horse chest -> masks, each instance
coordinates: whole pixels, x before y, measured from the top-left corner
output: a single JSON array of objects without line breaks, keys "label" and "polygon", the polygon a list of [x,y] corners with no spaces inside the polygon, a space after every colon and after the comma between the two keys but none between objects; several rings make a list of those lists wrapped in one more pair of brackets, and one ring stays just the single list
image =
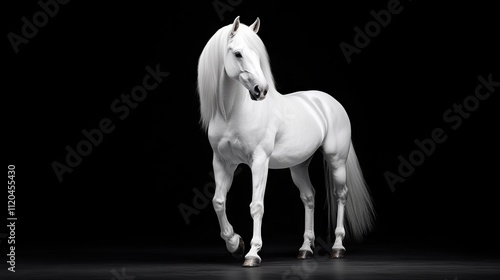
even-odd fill
[{"label": "horse chest", "polygon": [[247,162],[252,152],[250,151],[253,150],[238,137],[233,135],[228,135],[221,138],[219,142],[217,147],[218,151],[226,160],[240,162]]},{"label": "horse chest", "polygon": [[248,137],[244,137],[233,131],[229,131],[219,131],[209,136],[212,148],[215,152],[222,156],[225,160],[236,163],[248,163],[255,148],[251,144]]}]

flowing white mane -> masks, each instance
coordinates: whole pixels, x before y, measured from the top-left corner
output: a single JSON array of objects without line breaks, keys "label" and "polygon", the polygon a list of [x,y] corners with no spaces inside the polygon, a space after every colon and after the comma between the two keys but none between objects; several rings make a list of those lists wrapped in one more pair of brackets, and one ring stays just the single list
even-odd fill
[{"label": "flowing white mane", "polygon": [[[215,115],[217,110],[221,110],[221,114],[225,115],[224,109],[220,95],[219,85],[222,78],[228,78],[224,70],[224,59],[230,38],[231,24],[220,29],[213,35],[204,48],[199,58],[198,71],[198,90],[200,101],[201,124],[204,130],[207,130],[210,121]],[[274,94],[275,90],[274,82],[270,66],[269,59],[266,49],[260,37],[247,26],[242,24],[237,32],[237,36],[241,36],[250,48],[257,52],[260,58],[260,65],[269,86],[269,94]]]}]

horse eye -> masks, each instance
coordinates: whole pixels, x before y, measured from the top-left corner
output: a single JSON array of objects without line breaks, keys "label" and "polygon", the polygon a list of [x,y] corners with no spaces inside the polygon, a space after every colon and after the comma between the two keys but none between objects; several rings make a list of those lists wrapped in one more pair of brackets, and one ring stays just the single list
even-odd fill
[{"label": "horse eye", "polygon": [[235,52],[234,55],[238,58],[242,58],[242,56],[240,52]]}]

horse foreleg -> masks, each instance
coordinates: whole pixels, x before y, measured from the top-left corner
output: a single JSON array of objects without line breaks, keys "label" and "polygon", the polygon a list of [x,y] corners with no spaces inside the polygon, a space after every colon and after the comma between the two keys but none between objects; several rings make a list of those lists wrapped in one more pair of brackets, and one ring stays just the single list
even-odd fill
[{"label": "horse foreleg", "polygon": [[300,197],[304,205],[305,211],[305,220],[304,241],[301,248],[299,249],[299,253],[296,259],[308,259],[312,256],[313,252],[315,236],[314,229],[314,216],[315,198],[314,200],[315,191],[309,178],[308,169],[309,164],[311,160],[309,160],[301,164],[290,168],[291,172],[292,179],[295,184],[300,190]]},{"label": "horse foreleg", "polygon": [[232,253],[234,257],[242,257],[244,253],[244,243],[239,235],[235,233],[232,226],[229,222],[226,215],[226,197],[232,183],[234,171],[236,169],[236,165],[227,163],[220,159],[215,154],[213,159],[214,177],[216,184],[216,190],[212,201],[214,209],[217,215],[221,231],[220,233],[221,237],[225,240],[228,251]]},{"label": "horse foreleg", "polygon": [[244,267],[253,267],[260,266],[261,260],[258,254],[262,247],[261,228],[264,211],[264,197],[268,172],[269,158],[266,156],[258,156],[253,161],[251,165],[253,190],[252,195],[252,201],[250,205],[250,212],[253,219],[253,236],[251,242],[251,248],[245,257],[245,260],[243,264]]}]

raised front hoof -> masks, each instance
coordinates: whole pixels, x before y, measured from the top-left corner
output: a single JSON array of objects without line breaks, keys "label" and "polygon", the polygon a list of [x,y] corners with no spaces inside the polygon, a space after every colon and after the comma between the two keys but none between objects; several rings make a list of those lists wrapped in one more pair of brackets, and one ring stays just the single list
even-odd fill
[{"label": "raised front hoof", "polygon": [[330,258],[333,259],[339,259],[344,257],[345,249],[334,249],[336,248],[332,249],[331,255]]},{"label": "raised front hoof", "polygon": [[235,252],[233,252],[231,253],[234,258],[241,259],[244,255],[245,247],[244,242],[240,236],[239,240],[239,244],[238,247]]},{"label": "raised front hoof", "polygon": [[253,258],[253,257],[251,258],[246,258],[242,266],[243,267],[259,267],[261,262],[261,260],[257,258]]},{"label": "raised front hoof", "polygon": [[297,256],[297,259],[300,260],[310,259],[312,256],[313,255],[312,252],[305,250],[299,250],[299,252]]}]

